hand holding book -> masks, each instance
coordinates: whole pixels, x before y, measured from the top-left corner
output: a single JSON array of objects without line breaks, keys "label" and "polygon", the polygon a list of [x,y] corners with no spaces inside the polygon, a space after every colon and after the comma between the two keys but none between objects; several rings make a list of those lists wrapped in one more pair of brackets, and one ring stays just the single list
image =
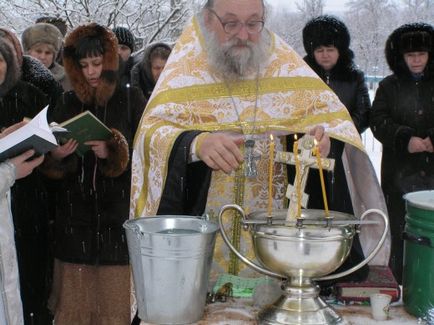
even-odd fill
[{"label": "hand holding book", "polygon": [[97,157],[101,159],[105,159],[107,158],[109,153],[108,150],[107,146],[106,141],[96,140],[92,140],[94,141],[88,141],[84,143],[89,146],[90,146],[93,151]]},{"label": "hand holding book", "polygon": [[106,126],[94,115],[89,111],[85,111],[66,121],[60,123],[60,126],[70,131],[59,138],[61,142],[66,143],[68,139],[73,139],[77,141],[78,145],[76,149],[76,153],[81,156],[93,146],[97,144],[90,144],[94,141],[99,140],[108,140],[112,135],[111,130]]}]

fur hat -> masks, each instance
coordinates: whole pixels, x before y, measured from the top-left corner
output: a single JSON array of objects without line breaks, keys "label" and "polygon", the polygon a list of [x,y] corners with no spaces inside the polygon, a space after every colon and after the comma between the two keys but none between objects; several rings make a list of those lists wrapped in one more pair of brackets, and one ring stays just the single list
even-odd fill
[{"label": "fur hat", "polygon": [[67,29],[66,21],[63,18],[57,17],[43,16],[45,17],[40,17],[34,22],[37,23],[46,23],[51,24],[57,27],[64,37],[66,35]]},{"label": "fur hat", "polygon": [[134,52],[135,46],[135,40],[134,36],[130,30],[124,27],[116,27],[111,30],[115,33],[115,34],[117,38],[120,45],[124,45],[128,46],[131,50],[131,52]]},{"label": "fur hat", "polygon": [[16,34],[13,32],[3,27],[0,27],[0,38],[10,43],[14,50],[14,54],[17,58],[18,64],[21,68],[21,66],[23,62],[23,50],[19,40]]},{"label": "fur hat", "polygon": [[[111,97],[115,91],[119,66],[118,43],[117,39],[114,33],[107,28],[95,23],[79,26],[69,33],[65,39],[64,60],[63,60],[65,71],[68,76],[72,86],[79,99],[84,103],[89,104],[95,103],[101,106],[105,105]],[[101,81],[96,89],[92,88],[86,80],[81,69],[76,49],[79,41],[86,37],[93,38],[98,38],[101,40],[104,52],[103,55],[103,70],[101,74]]]},{"label": "fur hat", "polygon": [[43,43],[51,45],[56,55],[59,51],[62,45],[63,36],[57,27],[51,24],[45,23],[38,23],[27,28],[23,33],[21,38],[24,50],[27,54],[33,46],[39,43]]},{"label": "fur hat", "polygon": [[21,76],[21,68],[23,56],[16,50],[21,48],[16,42],[17,38],[13,34],[13,33],[1,27],[0,32],[0,52],[4,59],[6,63],[7,67],[7,71],[4,82],[0,86],[0,96],[3,96],[9,92],[16,84],[20,80]]},{"label": "fur hat", "polygon": [[391,70],[397,75],[410,73],[402,55],[408,52],[422,51],[426,51],[430,53],[430,56],[427,65],[428,70],[434,73],[433,67],[434,63],[433,61],[434,41],[434,28],[432,25],[424,23],[412,23],[408,24],[404,24],[393,31],[386,41],[385,52],[387,62]]},{"label": "fur hat", "polygon": [[350,43],[350,37],[348,29],[343,22],[332,16],[324,15],[312,19],[306,23],[302,33],[303,37],[303,44],[306,52],[309,56],[313,56],[313,52],[317,47],[322,46],[333,45],[338,49],[340,53],[344,52],[349,49]]}]

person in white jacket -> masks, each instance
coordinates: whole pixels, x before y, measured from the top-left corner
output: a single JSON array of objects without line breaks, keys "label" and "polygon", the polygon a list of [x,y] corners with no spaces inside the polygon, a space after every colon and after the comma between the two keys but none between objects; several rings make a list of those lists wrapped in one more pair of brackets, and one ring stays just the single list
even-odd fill
[{"label": "person in white jacket", "polygon": [[[0,324],[11,325],[20,325],[24,324],[22,305],[19,286],[19,275],[14,236],[14,228],[12,216],[10,208],[10,198],[9,191],[16,179],[24,178],[30,174],[34,168],[41,164],[44,158],[43,156],[29,160],[34,154],[34,150],[29,150],[24,153],[7,161],[0,163]],[[6,129],[0,133],[0,138],[23,125],[22,122],[14,125]]]}]

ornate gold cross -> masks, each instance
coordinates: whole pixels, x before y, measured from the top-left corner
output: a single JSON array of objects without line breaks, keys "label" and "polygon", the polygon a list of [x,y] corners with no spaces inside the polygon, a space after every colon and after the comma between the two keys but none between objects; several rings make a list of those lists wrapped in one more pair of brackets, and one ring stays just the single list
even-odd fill
[{"label": "ornate gold cross", "polygon": [[[301,197],[298,197],[297,190],[296,191],[297,183],[296,185],[297,178],[294,179],[294,185],[289,184],[287,190],[286,196],[290,201],[287,216],[287,221],[294,220],[297,218],[297,213],[299,201],[301,199],[301,206],[305,208],[307,207],[308,199],[308,194],[304,193],[310,168],[318,169],[317,159],[312,154],[315,145],[313,136],[309,135],[304,135],[299,141],[298,153],[285,152],[281,151],[276,152],[275,161],[281,163],[295,165],[295,154],[297,154],[300,167],[300,191]],[[333,171],[335,163],[334,159],[321,158],[321,165],[324,170]]]}]

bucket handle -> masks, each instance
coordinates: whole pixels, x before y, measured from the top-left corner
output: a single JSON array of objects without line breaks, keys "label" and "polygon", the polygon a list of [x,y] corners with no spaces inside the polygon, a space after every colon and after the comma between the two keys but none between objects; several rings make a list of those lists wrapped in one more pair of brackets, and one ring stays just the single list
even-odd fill
[{"label": "bucket handle", "polygon": [[235,204],[229,204],[224,206],[220,211],[218,218],[219,222],[220,231],[224,241],[233,253],[243,262],[258,272],[270,276],[278,278],[286,278],[286,276],[270,271],[266,269],[251,261],[243,255],[233,246],[228,237],[224,228],[223,221],[223,215],[226,210],[235,209],[242,217],[243,221],[247,220],[244,210],[239,206]]},{"label": "bucket handle", "polygon": [[380,215],[383,219],[384,223],[384,228],[383,233],[377,245],[367,257],[363,261],[351,268],[345,271],[335,274],[314,279],[315,281],[330,280],[336,279],[350,274],[356,271],[371,261],[375,256],[381,248],[387,236],[389,228],[389,221],[387,215],[382,211],[378,209],[370,209],[365,211],[362,215],[360,219],[363,220],[367,216],[371,214],[376,214]]},{"label": "bucket handle", "polygon": [[430,247],[434,247],[434,246],[432,243],[430,238],[422,236],[419,237],[417,236],[404,231],[402,234],[403,240],[411,241],[412,242],[419,245]]},{"label": "bucket handle", "polygon": [[[223,206],[218,217],[219,221],[220,231],[223,239],[233,253],[243,262],[255,270],[263,274],[278,278],[287,278],[287,276],[277,273],[268,270],[251,261],[243,255],[233,246],[228,237],[224,228],[223,221],[223,214],[226,210],[233,209],[237,211],[242,217],[243,221],[247,220],[244,210],[239,206],[235,204],[230,204]],[[384,224],[384,228],[383,233],[376,247],[372,251],[367,258],[355,266],[343,272],[315,279],[316,281],[323,280],[330,280],[345,276],[356,271],[371,261],[379,251],[385,240],[389,229],[389,221],[387,215],[382,211],[378,209],[369,209],[363,213],[360,219],[363,220],[367,216],[374,213],[379,214],[383,218]]]}]

